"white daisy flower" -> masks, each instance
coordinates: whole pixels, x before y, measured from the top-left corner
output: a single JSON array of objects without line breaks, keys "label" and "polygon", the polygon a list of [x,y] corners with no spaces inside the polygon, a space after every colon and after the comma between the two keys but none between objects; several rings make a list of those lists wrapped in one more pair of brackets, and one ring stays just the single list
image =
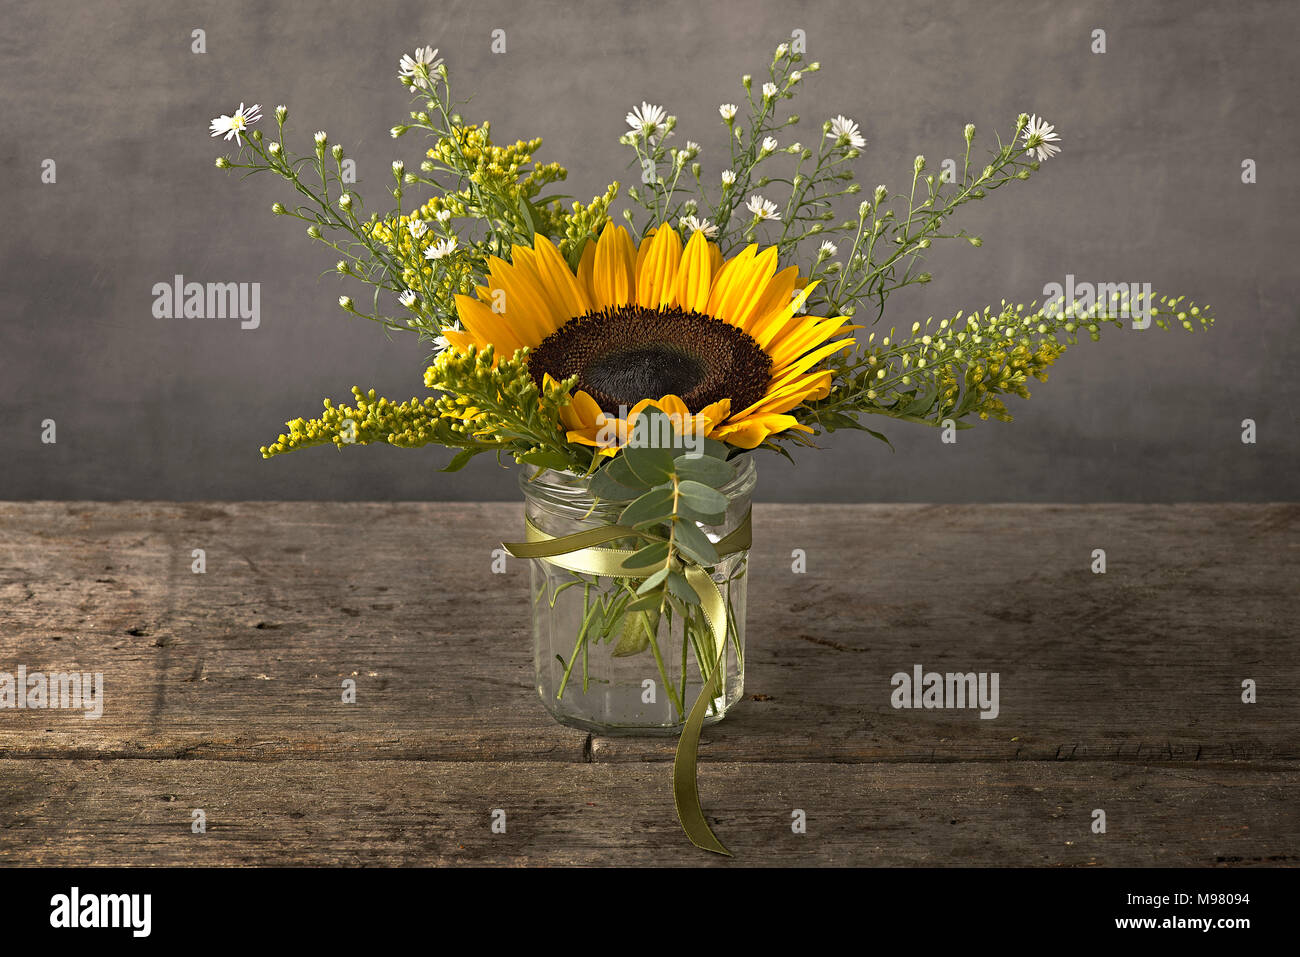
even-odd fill
[{"label": "white daisy flower", "polygon": [[326,131],[319,130],[314,133],[314,139],[317,146],[322,147],[326,144],[328,139]]},{"label": "white daisy flower", "polygon": [[427,89],[427,76],[444,62],[437,56],[438,50],[429,46],[422,48],[417,48],[412,55],[403,55],[399,63],[399,75],[410,78],[413,86],[423,89]]},{"label": "white daisy flower", "polygon": [[765,99],[770,99],[776,96],[777,92],[777,88],[775,84],[771,82],[763,83],[762,90],[762,94]]},{"label": "white daisy flower", "polygon": [[[435,354],[443,351],[451,347],[450,343],[447,339],[445,335],[440,335],[435,338],[433,343]],[[454,321],[448,328],[457,332],[462,331],[459,321]]]},{"label": "white daisy flower", "polygon": [[626,115],[626,122],[635,131],[643,133],[648,137],[652,136],[661,131],[665,125],[667,115],[665,110],[662,106],[652,105],[644,101],[640,107],[635,107]]},{"label": "white daisy flower", "polygon": [[699,154],[701,150],[701,145],[697,142],[688,140],[686,144],[685,152],[689,154],[689,156],[693,158]]},{"label": "white daisy flower", "polygon": [[729,122],[735,118],[737,114],[737,106],[734,104],[727,103],[719,105],[719,113],[723,120]]},{"label": "white daisy flower", "polygon": [[721,181],[723,185],[728,186],[733,185],[736,181],[736,175],[734,171],[730,169],[722,170],[721,177]]},{"label": "white daisy flower", "polygon": [[212,137],[223,136],[228,141],[233,137],[244,135],[248,127],[260,118],[260,108],[258,104],[253,104],[248,110],[242,102],[233,115],[224,115],[210,120],[210,131]]},{"label": "white daisy flower", "polygon": [[782,42],[777,46],[775,53],[776,58],[779,59],[783,58],[789,53],[789,47],[788,43]]},{"label": "white daisy flower", "polygon": [[775,203],[765,199],[757,194],[752,194],[745,206],[758,220],[779,220],[780,216]]},{"label": "white daisy flower", "polygon": [[679,225],[685,233],[703,232],[708,239],[716,238],[718,234],[718,227],[705,218],[698,218],[694,215],[689,215],[679,219]]},{"label": "white daisy flower", "polygon": [[437,241],[424,250],[424,257],[432,261],[436,261],[445,258],[455,251],[457,247],[457,241],[455,237],[448,237],[448,238]]},{"label": "white daisy flower", "polygon": [[802,72],[797,70],[790,72],[789,79],[791,83],[796,83],[800,81],[802,77]]},{"label": "white daisy flower", "polygon": [[820,251],[828,257],[832,257],[838,254],[838,248],[831,240],[824,240],[821,244]]},{"label": "white daisy flower", "polygon": [[1060,151],[1060,147],[1052,144],[1061,137],[1054,130],[1054,126],[1033,114],[1022,135],[1024,146],[1027,151],[1034,154],[1040,162],[1050,158]]},{"label": "white daisy flower", "polygon": [[769,136],[764,138],[761,147],[763,153],[770,153],[775,151],[779,145],[777,140],[774,138]]},{"label": "white daisy flower", "polygon": [[831,129],[826,135],[830,138],[840,141],[857,149],[863,148],[866,142],[860,131],[858,124],[842,115],[837,115],[831,122]]},{"label": "white daisy flower", "polygon": [[452,215],[451,210],[447,209],[441,209],[434,214],[437,221],[444,224],[449,221]]},{"label": "white daisy flower", "polygon": [[353,202],[352,194],[345,192],[340,195],[340,196],[337,202],[338,208],[345,210],[349,210]]},{"label": "white daisy flower", "polygon": [[407,289],[399,297],[400,304],[409,309],[413,307],[417,301],[417,295],[413,290]]},{"label": "white daisy flower", "polygon": [[427,222],[421,219],[413,219],[408,222],[408,229],[413,239],[419,239],[424,235],[428,228]]}]

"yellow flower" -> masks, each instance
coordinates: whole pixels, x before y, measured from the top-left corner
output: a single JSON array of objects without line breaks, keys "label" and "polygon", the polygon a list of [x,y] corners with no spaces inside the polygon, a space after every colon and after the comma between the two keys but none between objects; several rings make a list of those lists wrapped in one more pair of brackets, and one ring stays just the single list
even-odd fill
[{"label": "yellow flower", "polygon": [[852,329],[846,317],[823,318],[800,315],[799,310],[813,286],[800,290],[797,267],[777,271],[777,248],[750,246],[729,260],[698,230],[685,245],[672,227],[661,227],[635,247],[625,228],[607,223],[598,241],[587,244],[575,275],[552,243],[539,233],[532,248],[514,246],[512,264],[493,256],[486,281],[475,297],[456,296],[462,331],[447,330],[447,341],[458,350],[493,345],[500,356],[528,347],[529,371],[537,385],[578,376],[572,403],[561,410],[569,441],[615,450],[624,443],[638,415],[651,406],[684,417],[711,437],[748,450],[787,430],[813,431],[788,414],[802,403],[828,395],[832,373],[816,366],[854,341],[836,336]]}]

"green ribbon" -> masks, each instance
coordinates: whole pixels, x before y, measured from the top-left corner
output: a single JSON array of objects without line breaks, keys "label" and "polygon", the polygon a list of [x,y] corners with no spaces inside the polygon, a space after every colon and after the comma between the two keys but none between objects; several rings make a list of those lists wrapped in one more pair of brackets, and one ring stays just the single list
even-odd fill
[{"label": "green ribbon", "polygon": [[[707,571],[698,565],[689,565],[684,570],[685,578],[700,600],[701,608],[711,628],[718,654],[709,679],[701,690],[685,721],[674,760],[673,777],[674,800],[680,823],[691,842],[703,850],[730,856],[730,852],[715,836],[705,820],[699,797],[696,769],[699,740],[710,701],[724,693],[723,666],[726,648],[727,626],[726,604],[721,592]],[[530,519],[526,521],[526,542],[503,544],[513,557],[542,560],[572,572],[615,578],[646,578],[648,573],[644,567],[628,569],[623,561],[634,554],[633,550],[600,547],[612,541],[641,535],[636,529],[613,524],[559,537],[552,536],[540,529]],[[751,546],[751,515],[747,512],[741,523],[714,546],[720,557],[746,550]]]}]

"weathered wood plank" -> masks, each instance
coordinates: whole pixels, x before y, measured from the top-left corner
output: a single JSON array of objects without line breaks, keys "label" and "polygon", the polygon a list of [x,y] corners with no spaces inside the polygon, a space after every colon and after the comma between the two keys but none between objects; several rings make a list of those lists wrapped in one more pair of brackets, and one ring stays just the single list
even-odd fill
[{"label": "weathered wood plank", "polygon": [[[1291,690],[1300,685],[1297,505],[1009,506],[759,506],[756,510],[746,700],[704,740],[707,759],[733,761],[1198,760],[1300,759],[1300,721]],[[475,760],[658,761],[671,756],[671,741],[588,738],[552,724],[532,689],[523,564],[512,560],[508,575],[490,574],[491,550],[519,527],[518,505],[405,503],[0,503],[0,669],[104,671],[108,705],[98,722],[58,711],[0,711],[0,756],[29,756]],[[1000,672],[1001,715],[991,722],[971,712],[893,710],[889,677],[918,663],[927,669]],[[358,682],[358,704],[340,704],[340,683],[351,675]],[[1240,683],[1250,677],[1259,683],[1259,704],[1241,704]],[[791,574],[791,549],[807,551],[808,574]],[[1107,549],[1107,574],[1090,573],[1091,552]],[[207,574],[190,572],[194,548],[206,549]]]},{"label": "weathered wood plank", "polygon": [[[640,764],[472,763],[295,760],[282,762],[0,760],[0,865],[315,865],[598,864],[719,865],[723,860],[690,847],[676,825],[666,767]],[[704,803],[718,831],[744,865],[1293,865],[1300,862],[1300,764],[1267,771],[1250,765],[1140,767],[1128,764],[1017,762],[950,765],[706,764],[700,770]],[[791,833],[792,810],[806,812],[807,834]],[[506,834],[490,832],[492,810],[505,810]],[[206,812],[207,833],[190,832],[195,807]],[[1092,834],[1093,810],[1106,811],[1106,834]]]}]

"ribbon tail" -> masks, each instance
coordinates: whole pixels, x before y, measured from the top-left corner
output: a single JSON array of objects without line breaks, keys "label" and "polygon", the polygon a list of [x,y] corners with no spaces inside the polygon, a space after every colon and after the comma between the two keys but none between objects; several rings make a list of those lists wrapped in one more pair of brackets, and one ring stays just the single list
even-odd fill
[{"label": "ribbon tail", "polygon": [[674,761],[673,776],[674,800],[680,824],[691,842],[700,849],[731,857],[731,853],[714,834],[705,819],[699,796],[696,770],[698,745],[704,719],[721,669],[722,657],[720,656],[712,678],[696,699],[680,737]]},{"label": "ribbon tail", "polygon": [[729,857],[733,856],[711,830],[704,816],[698,792],[697,771],[698,745],[709,703],[726,691],[722,681],[726,650],[727,627],[725,605],[715,583],[702,570],[692,569],[687,576],[713,629],[719,652],[710,679],[705,684],[693,705],[681,733],[674,761],[673,778],[674,801],[681,826],[693,844],[700,849]]}]

